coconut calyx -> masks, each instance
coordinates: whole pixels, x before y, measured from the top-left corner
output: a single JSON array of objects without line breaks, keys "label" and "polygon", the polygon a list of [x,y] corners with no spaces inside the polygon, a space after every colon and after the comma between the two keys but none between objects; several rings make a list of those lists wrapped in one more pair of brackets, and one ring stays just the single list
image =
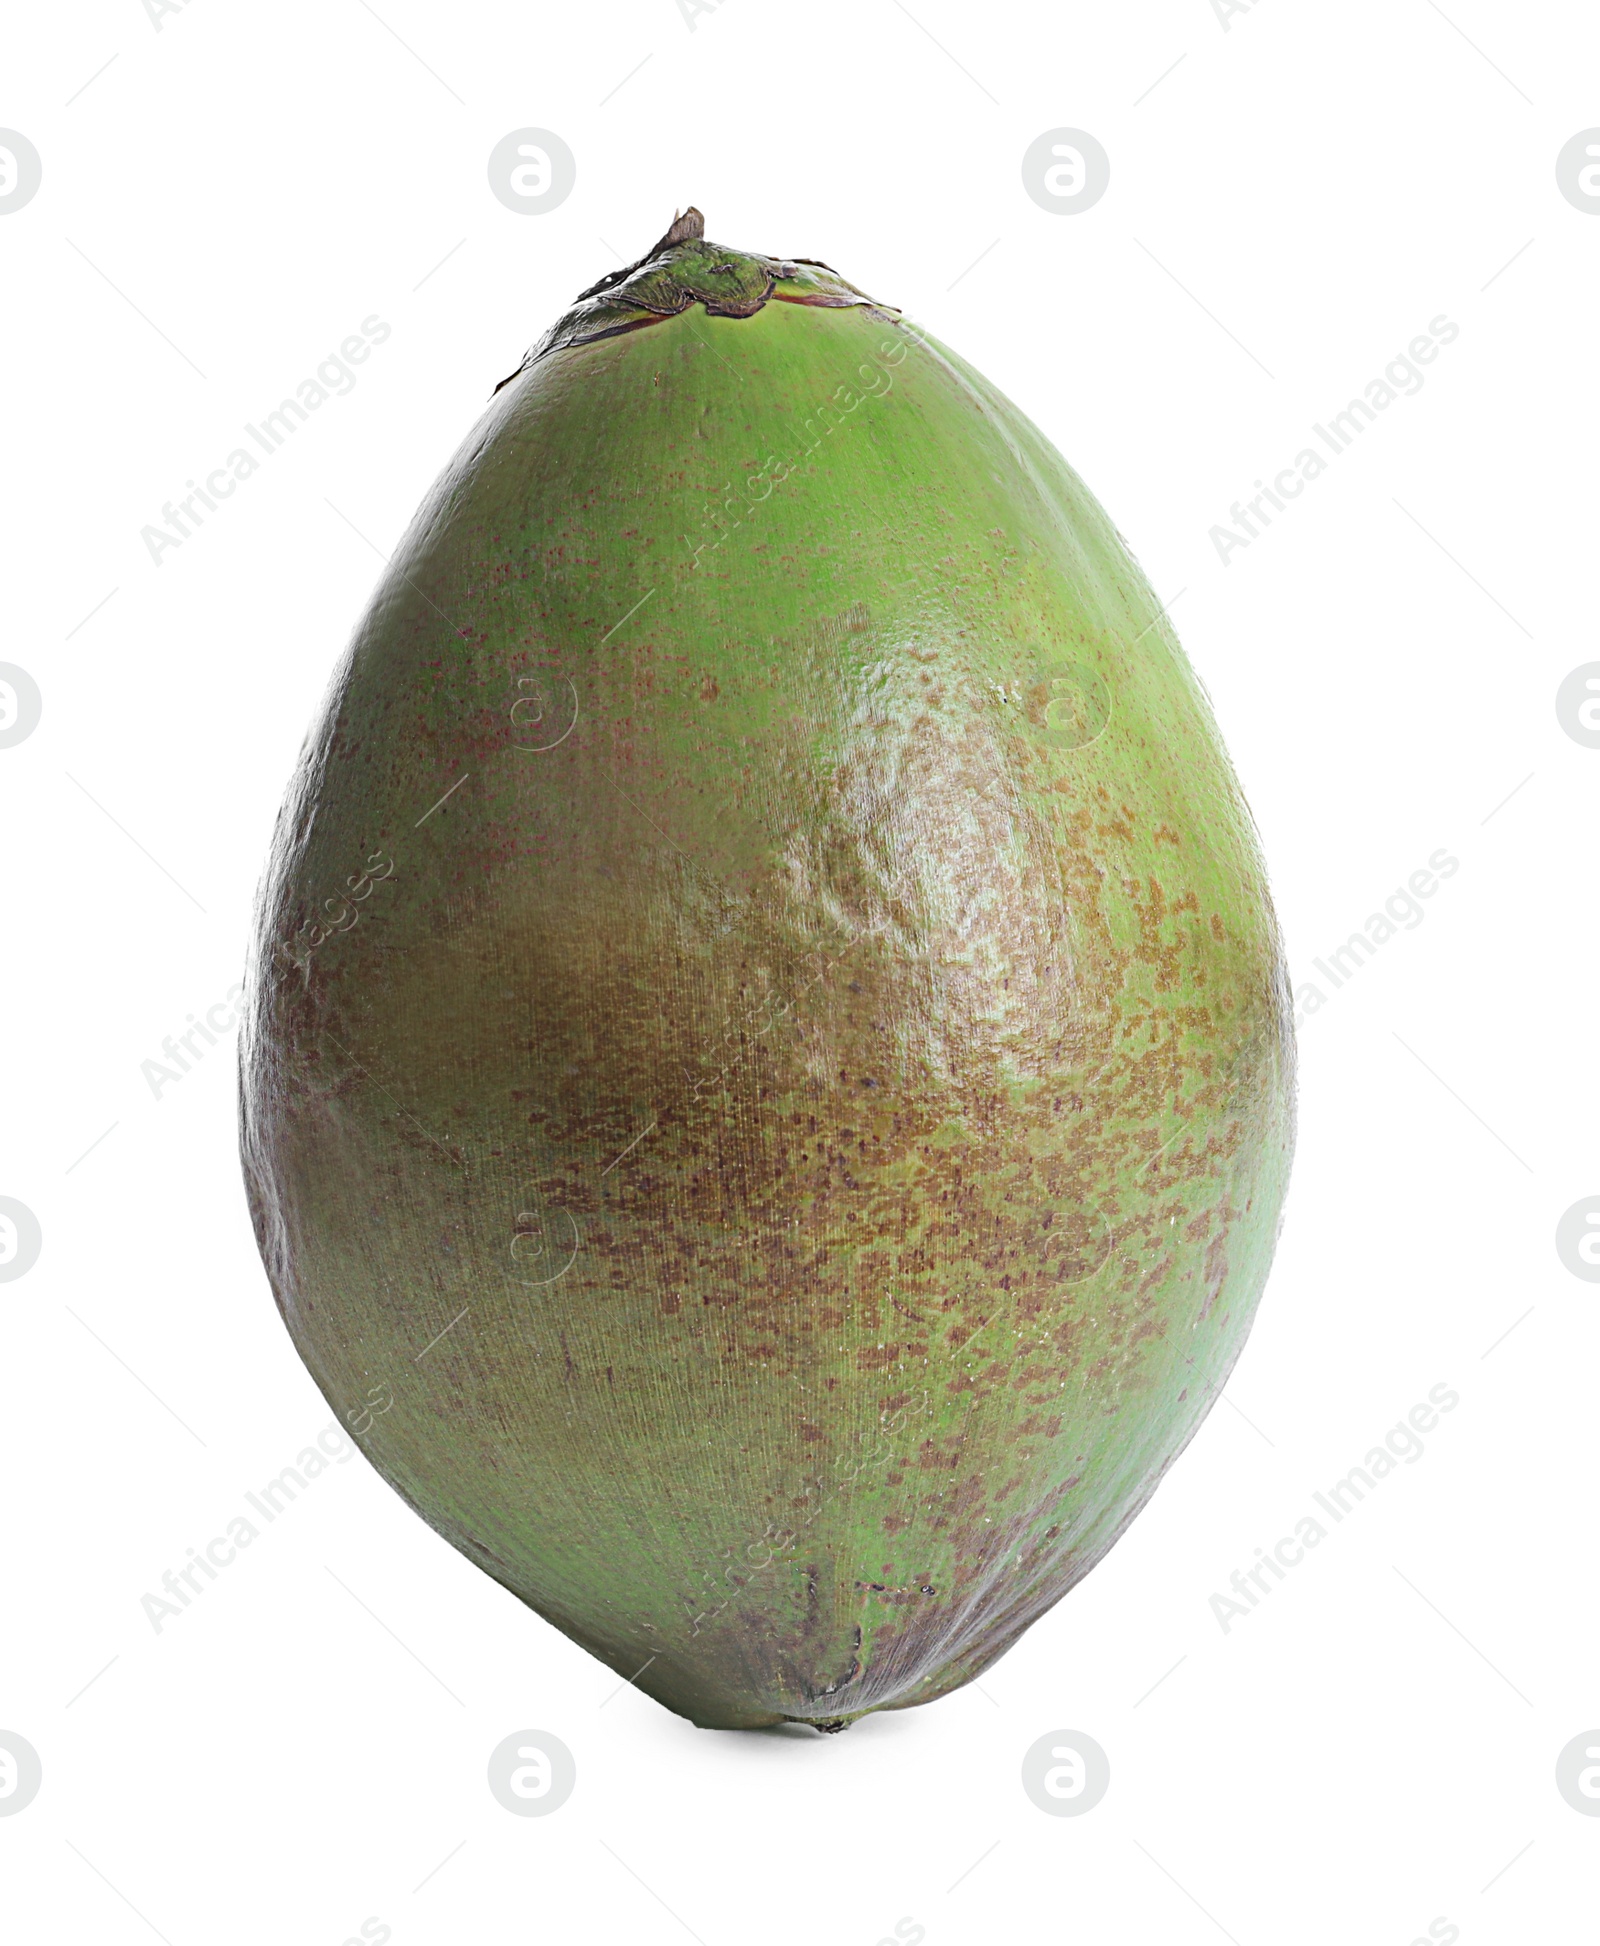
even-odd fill
[{"label": "coconut calyx", "polygon": [[887,320],[900,315],[891,307],[882,306],[817,259],[771,257],[706,241],[703,214],[692,206],[676,217],[660,240],[637,262],[602,278],[580,294],[569,310],[530,348],[518,370],[496,387],[497,391],[547,354],[659,323],[700,303],[708,316],[743,318],[754,316],[770,300],[831,308],[861,307]]}]

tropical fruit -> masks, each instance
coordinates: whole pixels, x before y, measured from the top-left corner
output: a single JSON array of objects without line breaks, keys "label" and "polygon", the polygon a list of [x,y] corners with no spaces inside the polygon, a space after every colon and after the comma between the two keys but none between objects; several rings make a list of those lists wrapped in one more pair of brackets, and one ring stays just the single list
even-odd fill
[{"label": "tropical fruit", "polygon": [[1250,1325],[1274,1243],[1292,1142],[1289,995],[1258,847],[1202,690],[1118,532],[1042,434],[970,366],[821,265],[708,245],[693,210],[641,262],[586,291],[504,384],[414,520],[344,655],[283,807],[262,892],[243,1057],[242,1154],[262,1255],[297,1350],[380,1472],[449,1542],[612,1669],[702,1726],[842,1725],[867,1711],[928,1701],[973,1678],[1108,1552],[1213,1404]]}]

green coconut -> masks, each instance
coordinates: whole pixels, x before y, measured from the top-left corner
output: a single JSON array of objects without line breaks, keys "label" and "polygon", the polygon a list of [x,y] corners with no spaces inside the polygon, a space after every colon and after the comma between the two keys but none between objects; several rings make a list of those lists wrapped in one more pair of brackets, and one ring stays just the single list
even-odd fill
[{"label": "green coconut", "polygon": [[341,662],[282,809],[262,892],[242,1056],[242,1156],[262,1256],[295,1348],[375,1466],[440,1535],[614,1671],[701,1726],[841,1726],[870,1710],[927,1702],[973,1679],[1108,1552],[1212,1407],[1250,1326],[1276,1237],[1293,1139],[1290,995],[1258,844],[1202,689],[1118,531],[1041,432],[963,360],[820,265],[713,246],[691,210],[643,260],[586,291],[503,385],[411,524]]}]

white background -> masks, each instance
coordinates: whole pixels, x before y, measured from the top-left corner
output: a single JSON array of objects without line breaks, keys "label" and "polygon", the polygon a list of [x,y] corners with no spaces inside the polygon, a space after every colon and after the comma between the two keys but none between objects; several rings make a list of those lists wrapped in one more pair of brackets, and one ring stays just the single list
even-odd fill
[{"label": "white background", "polygon": [[[1557,1259],[1557,1219],[1600,1185],[1594,1141],[1595,752],[1564,734],[1553,704],[1567,671],[1594,659],[1596,221],[1557,192],[1557,151],[1600,118],[1600,26],[1579,8],[1264,1],[1221,22],[1210,0],[1105,8],[730,0],[688,24],[676,0],[592,8],[345,0],[246,8],[196,0],[154,23],[140,0],[12,10],[0,35],[0,118],[42,153],[42,190],[0,224],[5,659],[39,682],[41,727],[0,756],[8,946],[0,1184],[43,1224],[38,1265],[0,1288],[4,1560],[0,1724],[39,1750],[44,1788],[0,1829],[7,1934],[20,1940],[338,1946],[375,1917],[400,1941],[877,1942],[907,1918],[932,1942],[1409,1943],[1446,1917],[1467,1943],[1590,1938],[1599,1826],[1557,1793],[1556,1753],[1600,1722],[1593,1494],[1600,1293]],[[140,1604],[331,1420],[281,1326],[253,1248],[235,1156],[232,1045],[154,1098],[140,1067],[240,978],[250,905],[278,800],[335,658],[404,522],[499,380],[578,289],[646,246],[693,200],[718,241],[824,259],[963,353],[1045,428],[1127,534],[1208,686],[1263,836],[1297,985],[1441,846],[1460,871],[1302,1030],[1301,1142],[1277,1267],[1227,1398],[1114,1554],[975,1688],[829,1737],[698,1732],[618,1681],[438,1540],[357,1457],[329,1471],[159,1635]],[[374,312],[393,336],[271,463],[156,568],[139,533]],[[1208,532],[1441,313],[1460,337],[1267,533],[1222,564]],[[1440,1382],[1461,1395],[1425,1446],[1226,1634],[1209,1603]],[[577,1758],[576,1793],[551,1817],[510,1817],[485,1787],[487,1752],[523,1727],[554,1732]],[[1111,1790],[1092,1814],[1049,1818],[1021,1790],[1022,1752],[1058,1728],[1088,1732],[1110,1753]],[[558,210],[516,215],[488,193],[489,149],[529,124],[557,130],[577,157],[577,188]],[[1110,192],[1077,215],[1037,208],[1019,174],[1028,143],[1063,124],[1091,130],[1111,155]]]}]

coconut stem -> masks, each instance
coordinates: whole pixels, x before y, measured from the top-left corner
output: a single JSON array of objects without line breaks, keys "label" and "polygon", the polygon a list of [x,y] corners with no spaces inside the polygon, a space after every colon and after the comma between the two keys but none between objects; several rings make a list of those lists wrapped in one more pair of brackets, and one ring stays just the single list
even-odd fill
[{"label": "coconut stem", "polygon": [[686,241],[703,239],[705,227],[704,217],[698,208],[691,206],[680,215],[676,213],[670,228],[649,253],[652,257],[662,250]]}]

